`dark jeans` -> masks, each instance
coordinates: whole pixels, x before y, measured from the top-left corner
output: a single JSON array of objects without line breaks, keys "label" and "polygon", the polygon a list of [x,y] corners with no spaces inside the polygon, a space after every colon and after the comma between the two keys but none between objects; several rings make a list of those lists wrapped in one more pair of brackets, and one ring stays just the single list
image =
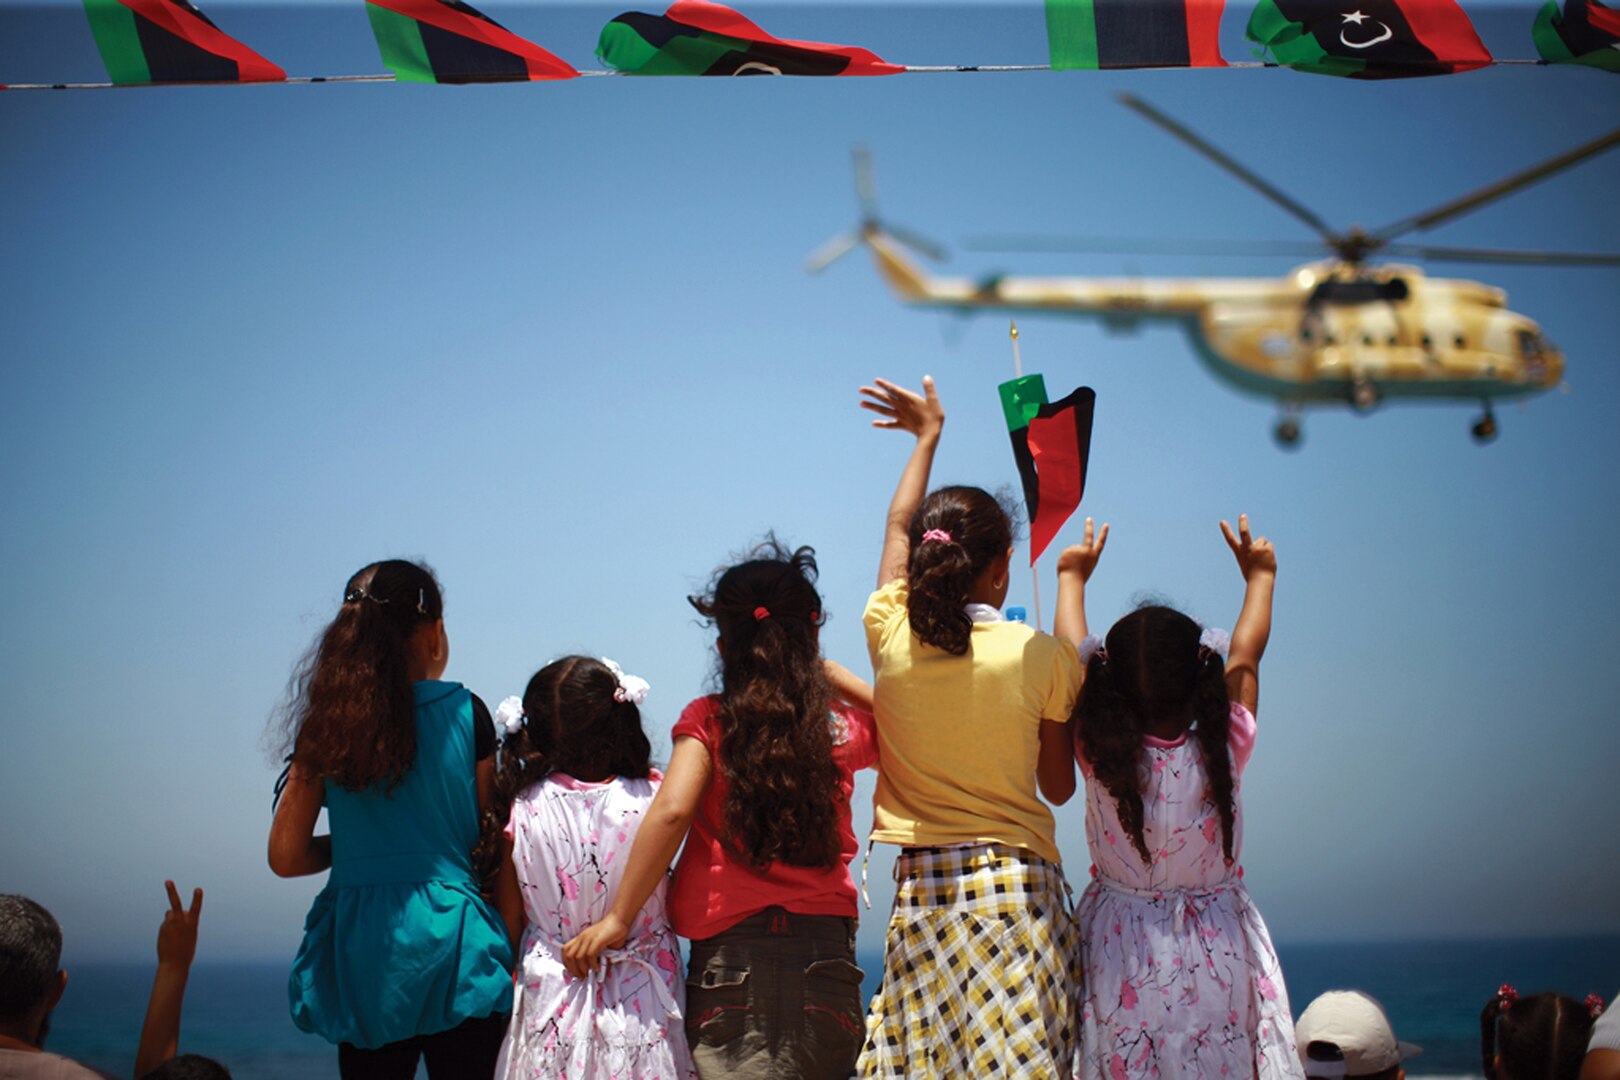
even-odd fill
[{"label": "dark jeans", "polygon": [[425,1059],[430,1080],[490,1080],[507,1027],[508,1017],[502,1013],[487,1017],[468,1019],[450,1030],[391,1043],[375,1049],[362,1049],[346,1043],[339,1045],[339,1068],[342,1080],[413,1080],[420,1057]]},{"label": "dark jeans", "polygon": [[855,920],[846,917],[801,915],[773,906],[710,938],[692,941],[687,986],[687,1035],[699,1074],[705,1078],[823,1078],[848,1080],[865,1037],[860,970],[854,963]]}]

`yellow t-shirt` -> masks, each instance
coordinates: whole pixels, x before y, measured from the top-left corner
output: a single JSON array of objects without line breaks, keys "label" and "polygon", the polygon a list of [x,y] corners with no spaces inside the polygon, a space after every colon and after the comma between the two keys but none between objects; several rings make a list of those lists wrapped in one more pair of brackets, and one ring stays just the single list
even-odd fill
[{"label": "yellow t-shirt", "polygon": [[1026,849],[1053,862],[1062,861],[1054,840],[1054,817],[1037,793],[1036,777],[1041,719],[1068,723],[1079,687],[1081,667],[1074,644],[1014,622],[975,622],[968,654],[957,656],[924,643],[911,632],[906,607],[909,587],[898,580],[871,594],[863,618],[874,668],[875,714],[880,756],[872,839],[909,846],[939,846],[969,843],[997,843]]}]

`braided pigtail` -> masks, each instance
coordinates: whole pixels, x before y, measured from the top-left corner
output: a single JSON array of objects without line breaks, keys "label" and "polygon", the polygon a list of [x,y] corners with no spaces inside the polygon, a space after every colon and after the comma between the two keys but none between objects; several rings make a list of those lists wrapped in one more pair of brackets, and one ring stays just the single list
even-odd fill
[{"label": "braided pigtail", "polygon": [[1088,662],[1082,693],[1076,704],[1073,720],[1078,737],[1083,738],[1083,752],[1095,777],[1115,800],[1119,819],[1134,847],[1146,865],[1153,860],[1145,841],[1145,817],[1140,774],[1142,735],[1138,715],[1120,684],[1117,668],[1105,650],[1098,650]]},{"label": "braided pigtail", "polygon": [[1194,693],[1195,733],[1201,749],[1211,797],[1220,817],[1223,839],[1223,853],[1228,867],[1234,862],[1235,802],[1234,796],[1235,782],[1229,744],[1230,702],[1221,654],[1201,645]]},{"label": "braided pigtail", "polygon": [[1012,522],[997,498],[977,487],[943,487],[928,495],[913,515],[908,528],[909,551],[907,569],[909,622],[912,630],[923,642],[955,655],[965,655],[970,648],[972,623],[964,610],[975,579],[994,559],[1011,549]]}]

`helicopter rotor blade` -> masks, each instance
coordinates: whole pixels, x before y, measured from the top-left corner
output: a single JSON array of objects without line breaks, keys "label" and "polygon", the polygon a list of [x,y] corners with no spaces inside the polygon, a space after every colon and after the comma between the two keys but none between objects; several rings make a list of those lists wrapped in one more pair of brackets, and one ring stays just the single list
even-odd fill
[{"label": "helicopter rotor blade", "polygon": [[857,231],[838,235],[820,246],[807,257],[805,267],[807,272],[813,274],[819,273],[859,245],[861,241],[861,234]]},{"label": "helicopter rotor blade", "polygon": [[1124,92],[1115,95],[1118,101],[1184,142],[1306,224],[1331,244],[1336,244],[1339,239],[1338,234],[1314,213],[1242,165],[1172,118],[1135,96]]},{"label": "helicopter rotor blade", "polygon": [[909,229],[899,226],[885,224],[880,227],[892,237],[934,262],[945,262],[949,255],[943,246]]},{"label": "helicopter rotor blade", "polygon": [[1620,266],[1620,253],[1571,253],[1481,249],[1407,244],[1390,244],[1381,249],[1384,253],[1398,257],[1412,257],[1437,261],[1549,265],[1586,266],[1593,267]]},{"label": "helicopter rotor blade", "polygon": [[877,192],[869,148],[862,144],[857,144],[852,147],[852,154],[858,203],[861,215],[866,220],[874,220],[877,216]]},{"label": "helicopter rotor blade", "polygon": [[1135,254],[1198,255],[1319,256],[1325,253],[1322,244],[1308,241],[1210,240],[1206,241],[1164,240],[1145,238],[1073,237],[1025,235],[972,236],[963,243],[968,250],[996,252]]},{"label": "helicopter rotor blade", "polygon": [[1415,229],[1425,231],[1462,214],[1469,212],[1519,189],[1560,171],[1620,143],[1620,128],[1532,167],[1422,213],[1385,227],[1372,234],[1377,239],[1388,240]]}]

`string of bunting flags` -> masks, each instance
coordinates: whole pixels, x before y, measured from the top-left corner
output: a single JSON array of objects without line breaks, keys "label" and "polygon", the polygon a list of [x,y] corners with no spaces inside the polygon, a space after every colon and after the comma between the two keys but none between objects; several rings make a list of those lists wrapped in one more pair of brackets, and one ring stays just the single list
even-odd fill
[{"label": "string of bunting flags", "polygon": [[394,81],[455,84],[560,80],[589,75],[674,76],[867,76],[940,72],[1229,67],[1282,67],[1308,73],[1366,79],[1445,75],[1501,64],[1576,64],[1620,73],[1620,9],[1598,0],[1544,0],[1527,29],[1540,60],[1493,58],[1457,0],[1257,0],[1244,32],[1257,59],[1226,61],[1217,38],[1226,0],[1044,0],[1049,63],[987,66],[896,64],[862,47],[776,37],[734,9],[708,0],[677,0],[661,15],[627,11],[604,25],[594,53],[608,69],[584,72],[461,0],[364,0],[383,66],[391,73],[289,77],[281,67],[221,30],[189,0],[83,0],[88,24],[111,82],[14,84],[0,89],[67,89],[186,84]]}]

